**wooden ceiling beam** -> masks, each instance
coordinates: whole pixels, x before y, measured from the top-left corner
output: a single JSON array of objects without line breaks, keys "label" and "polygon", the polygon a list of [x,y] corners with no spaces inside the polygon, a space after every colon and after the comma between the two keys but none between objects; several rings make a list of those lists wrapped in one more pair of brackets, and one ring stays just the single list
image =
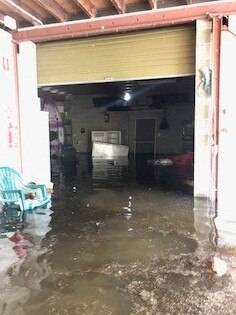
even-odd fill
[{"label": "wooden ceiling beam", "polygon": [[55,1],[53,0],[33,0],[42,7],[52,15],[58,20],[61,22],[65,22],[69,20],[69,16],[65,10]]},{"label": "wooden ceiling beam", "polygon": [[25,5],[25,3],[23,1],[19,0],[10,0],[16,4],[14,5],[16,5],[22,9],[23,9],[30,14],[35,17],[39,20],[42,21],[43,19],[42,15],[41,15],[27,5]]},{"label": "wooden ceiling beam", "polygon": [[0,14],[0,24],[4,24],[4,15],[1,11]]},{"label": "wooden ceiling beam", "polygon": [[160,0],[148,0],[150,5],[152,9],[157,9],[157,2]]},{"label": "wooden ceiling beam", "polygon": [[74,0],[75,3],[90,17],[96,17],[97,13],[97,10],[93,4],[90,0]]},{"label": "wooden ceiling beam", "polygon": [[42,21],[37,17],[36,16],[37,14],[33,11],[27,8],[25,7],[27,6],[22,5],[21,1],[9,0],[0,0],[0,3],[4,4],[9,10],[13,12],[18,16],[19,16],[34,25],[43,25]]},{"label": "wooden ceiling beam", "polygon": [[109,0],[111,1],[113,5],[116,9],[118,12],[118,13],[123,14],[126,12],[126,6],[124,2],[124,0]]},{"label": "wooden ceiling beam", "polygon": [[37,43],[62,39],[77,38],[108,34],[117,34],[120,32],[135,31],[133,30],[155,29],[159,27],[177,25],[187,23],[191,23],[199,19],[207,18],[214,14],[227,15],[236,14],[236,0],[220,0],[218,1],[211,1],[204,3],[173,7],[156,10],[148,10],[140,12],[102,17],[97,19],[72,21],[64,23],[58,23],[36,27],[31,27],[19,29],[13,33],[13,39],[20,42],[30,40]]}]

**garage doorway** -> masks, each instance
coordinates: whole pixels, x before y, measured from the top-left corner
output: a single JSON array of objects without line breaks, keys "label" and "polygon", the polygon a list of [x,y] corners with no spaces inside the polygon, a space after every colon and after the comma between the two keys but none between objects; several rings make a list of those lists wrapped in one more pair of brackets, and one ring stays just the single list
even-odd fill
[{"label": "garage doorway", "polygon": [[[88,174],[88,181],[95,180],[94,186],[103,173],[102,180],[108,179],[109,184],[120,181],[120,185],[134,178],[136,183],[152,186],[158,186],[162,189],[192,191],[193,183],[193,167],[192,163],[186,166],[182,159],[180,168],[175,165],[165,165],[166,161],[176,160],[176,156],[193,156],[194,152],[194,76],[183,76],[174,78],[162,79],[140,80],[87,84],[65,85],[57,86],[59,93],[54,93],[54,87],[40,88],[41,97],[53,97],[58,107],[60,107],[65,137],[64,147],[69,145],[76,153],[78,176]],[[93,134],[108,134],[120,133],[120,140],[119,145],[128,149],[128,155],[121,159],[118,155],[111,155],[109,149],[113,141],[108,137],[96,140],[108,143],[106,160],[95,163],[95,157],[102,157],[93,154]],[[129,101],[123,100],[124,91],[128,91],[131,96]],[[68,116],[70,112],[70,135],[67,130]],[[93,179],[89,178],[92,169]],[[66,98],[64,94],[58,94],[62,92],[70,97]],[[71,143],[67,142],[69,136]],[[166,125],[163,127],[163,120]],[[57,177],[60,178],[60,171]],[[108,178],[112,174],[112,179]]]},{"label": "garage doorway", "polygon": [[[72,139],[72,145],[78,155],[91,155],[93,146],[91,139],[91,133],[95,131],[103,132],[116,131],[121,132],[121,145],[125,145],[125,152],[129,152],[130,157],[134,155],[139,155],[139,159],[145,157],[144,162],[140,161],[142,165],[148,163],[148,159],[156,159],[164,157],[171,157],[176,154],[183,153],[183,121],[190,125],[194,119],[193,107],[194,101],[195,45],[195,26],[190,24],[180,26],[120,34],[116,36],[102,36],[98,38],[78,39],[38,44],[37,49],[38,73],[38,82],[42,90],[53,94],[65,95],[66,101],[70,101],[73,134]],[[167,131],[159,128],[163,114],[165,111],[171,124]],[[128,92],[131,98],[127,101],[123,96]]]},{"label": "garage doorway", "polygon": [[135,153],[138,154],[142,154],[155,155],[156,149],[155,142],[156,144],[156,119],[154,118],[138,118],[140,119],[136,119],[135,138]]}]

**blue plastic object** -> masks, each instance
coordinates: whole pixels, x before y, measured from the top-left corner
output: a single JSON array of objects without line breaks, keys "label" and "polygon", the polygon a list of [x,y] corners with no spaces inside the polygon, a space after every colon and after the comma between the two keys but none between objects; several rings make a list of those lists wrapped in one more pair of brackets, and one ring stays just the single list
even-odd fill
[{"label": "blue plastic object", "polygon": [[9,208],[19,209],[23,211],[31,210],[38,207],[46,207],[51,200],[51,195],[47,191],[46,186],[44,185],[29,184],[25,185],[21,176],[16,170],[10,167],[5,167],[0,167],[0,200],[3,204],[5,206]]}]

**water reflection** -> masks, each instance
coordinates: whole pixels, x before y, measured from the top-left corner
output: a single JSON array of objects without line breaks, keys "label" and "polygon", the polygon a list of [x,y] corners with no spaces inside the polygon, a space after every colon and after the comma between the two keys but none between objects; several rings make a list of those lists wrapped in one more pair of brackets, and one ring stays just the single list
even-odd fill
[{"label": "water reflection", "polygon": [[172,165],[157,165],[149,163],[150,155],[140,154],[139,155],[127,157],[117,157],[113,159],[97,159],[93,158],[91,162],[93,185],[106,185],[108,184],[113,186],[122,185],[129,183],[133,184],[134,180],[139,185],[143,185],[151,187],[156,186],[163,190],[167,190],[179,191],[190,194],[193,194],[193,187],[192,183],[193,177],[193,167]]},{"label": "water reflection", "polygon": [[125,160],[117,158],[118,159],[93,159],[92,176],[94,185],[99,184],[108,184],[113,185],[122,184],[123,172],[124,167],[128,165],[128,160]]},{"label": "water reflection", "polygon": [[202,254],[205,254],[208,258],[212,256],[216,249],[218,240],[217,230],[214,222],[215,216],[215,211],[208,199],[204,198],[196,198],[194,202],[194,226],[198,238],[199,246],[202,250]]},{"label": "water reflection", "polygon": [[17,218],[13,215],[9,217],[9,214],[2,219],[0,239],[0,260],[1,258],[0,269],[1,284],[0,295],[0,311],[1,315],[6,315],[25,314],[25,310],[24,307],[28,300],[33,294],[37,294],[41,289],[41,281],[51,273],[51,269],[46,258],[40,259],[48,253],[48,249],[44,248],[42,244],[44,238],[51,228],[49,226],[51,220],[51,216],[52,211],[49,209],[42,209],[40,211],[29,213],[22,218]]},{"label": "water reflection", "polygon": [[230,277],[224,285],[224,290],[232,293],[236,288],[236,260],[235,256],[236,250],[236,231],[230,228],[235,225],[235,221],[229,221],[225,220],[223,225],[219,224],[224,217],[224,213],[223,209],[216,209],[214,204],[212,204],[208,199],[195,199],[194,216],[194,226],[196,231],[198,243],[198,249],[196,252],[200,260],[205,262],[210,273],[215,276],[226,276]]},{"label": "water reflection", "polygon": [[[236,295],[233,262],[228,253],[227,272],[218,277],[209,269],[208,262],[215,257],[224,260],[226,256],[219,244],[219,237],[214,222],[215,213],[206,200],[198,199],[194,201],[191,192],[183,189],[182,181],[177,180],[170,174],[175,174],[169,167],[160,169],[152,166],[146,171],[147,164],[138,165],[139,161],[131,159],[128,164],[122,164],[112,161],[95,161],[88,158],[80,161],[77,177],[66,180],[61,179],[55,187],[53,202],[53,213],[29,213],[21,227],[15,222],[10,233],[10,221],[7,222],[6,231],[2,231],[2,257],[7,256],[7,263],[1,265],[2,270],[1,279],[4,284],[0,297],[0,314],[15,315],[21,314],[30,315],[52,314],[69,315],[83,314],[87,315],[134,314],[186,314],[193,315],[234,314]],[[158,177],[160,173],[165,175],[166,182],[161,184]],[[142,178],[141,173],[147,176]]]}]

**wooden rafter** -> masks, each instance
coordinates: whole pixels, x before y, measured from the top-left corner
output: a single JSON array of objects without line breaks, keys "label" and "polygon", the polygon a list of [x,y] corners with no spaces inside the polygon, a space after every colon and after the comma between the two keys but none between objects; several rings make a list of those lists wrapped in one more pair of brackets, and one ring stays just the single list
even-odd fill
[{"label": "wooden rafter", "polygon": [[69,20],[69,16],[65,10],[56,2],[53,0],[33,0],[41,6],[58,20],[61,22],[65,22],[65,21]]},{"label": "wooden rafter", "polygon": [[126,6],[124,2],[124,0],[111,0],[112,3],[118,12],[118,13],[122,14],[126,12]]},{"label": "wooden rafter", "polygon": [[160,0],[148,0],[150,5],[152,9],[156,9],[157,7],[157,2]]},{"label": "wooden rafter", "polygon": [[38,13],[33,9],[31,8],[22,1],[20,0],[10,0],[16,4],[14,5],[16,5],[22,9],[23,9],[30,14],[35,17],[39,20],[42,21],[43,19],[42,15]]},{"label": "wooden rafter", "polygon": [[87,15],[91,17],[95,17],[97,14],[97,10],[93,4],[90,0],[74,0],[74,1]]},{"label": "wooden rafter", "polygon": [[4,24],[4,14],[0,12],[0,24]]},{"label": "wooden rafter", "polygon": [[19,16],[31,23],[31,24],[36,25],[41,25],[43,24],[41,20],[37,17],[36,16],[32,10],[27,10],[29,9],[24,6],[22,6],[20,1],[6,0],[0,0],[0,3],[4,4],[7,8],[15,13]]},{"label": "wooden rafter", "polygon": [[13,39],[17,41],[32,41],[36,43],[57,40],[63,40],[71,38],[79,38],[109,34],[116,34],[120,32],[125,32],[146,29],[155,29],[159,27],[177,25],[187,23],[191,23],[196,20],[209,18],[209,16],[220,14],[221,15],[229,15],[236,14],[236,0],[220,0],[218,1],[211,1],[204,3],[194,4],[184,7],[182,6],[170,7],[153,11],[149,10],[127,14],[107,16],[96,19],[89,19],[73,21],[62,23],[57,23],[48,25],[44,25],[36,28],[32,26],[25,29],[23,28],[13,32]]}]

